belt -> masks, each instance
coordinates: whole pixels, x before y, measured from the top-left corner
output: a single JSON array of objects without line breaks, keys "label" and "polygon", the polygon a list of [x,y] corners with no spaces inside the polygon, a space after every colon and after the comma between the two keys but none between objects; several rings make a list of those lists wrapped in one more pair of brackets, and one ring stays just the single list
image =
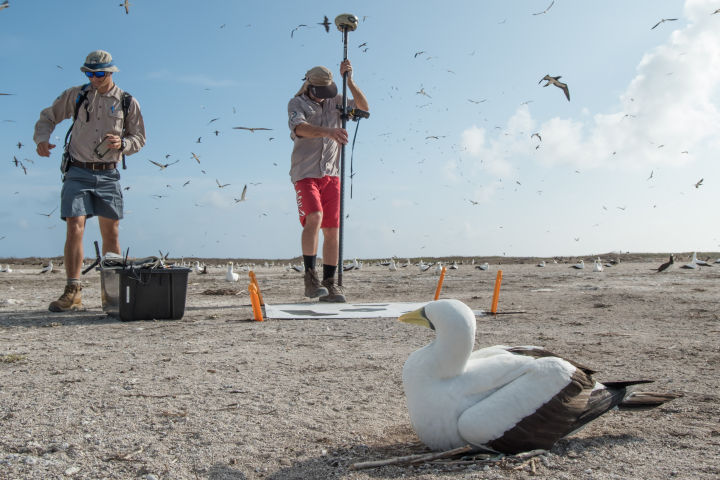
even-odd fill
[{"label": "belt", "polygon": [[73,159],[70,163],[70,165],[91,170],[98,171],[115,169],[117,163],[113,162],[80,162]]}]

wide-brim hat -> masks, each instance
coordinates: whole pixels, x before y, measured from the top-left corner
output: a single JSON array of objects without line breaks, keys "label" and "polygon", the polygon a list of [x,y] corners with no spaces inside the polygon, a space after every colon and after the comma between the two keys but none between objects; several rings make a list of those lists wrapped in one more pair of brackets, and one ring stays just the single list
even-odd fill
[{"label": "wide-brim hat", "polygon": [[316,66],[306,72],[303,85],[299,92],[295,95],[300,95],[309,91],[315,98],[332,98],[336,96],[338,92],[337,85],[333,82],[332,72],[324,66]]},{"label": "wide-brim hat", "polygon": [[81,67],[81,71],[86,72],[97,72],[101,71],[110,72],[118,72],[119,70],[114,64],[110,53],[102,50],[96,50],[87,55],[84,65]]}]

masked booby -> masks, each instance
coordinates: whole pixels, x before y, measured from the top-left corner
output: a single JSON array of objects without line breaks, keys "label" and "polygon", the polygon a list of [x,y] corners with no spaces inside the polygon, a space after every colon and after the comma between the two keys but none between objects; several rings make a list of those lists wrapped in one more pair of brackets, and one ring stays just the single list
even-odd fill
[{"label": "masked booby", "polygon": [[580,259],[576,264],[571,266],[571,268],[580,269],[584,269],[584,260],[582,259]]},{"label": "masked booby", "polygon": [[233,282],[237,282],[239,279],[239,274],[234,272],[233,269],[233,262],[228,262],[227,267],[226,277],[226,281]]},{"label": "masked booby", "polygon": [[[695,251],[693,254],[692,262],[693,262],[700,266],[712,267],[713,265],[709,263],[709,262],[705,260],[701,260],[697,259],[697,255]],[[710,258],[706,259],[709,260],[709,259]]]},{"label": "masked booby", "polygon": [[412,426],[420,439],[431,449],[446,450],[470,444],[505,453],[515,453],[537,449],[549,449],[558,440],[582,428],[588,423],[613,408],[653,408],[679,395],[630,392],[627,387],[648,381],[615,382],[602,384],[592,378],[593,371],[575,362],[564,359],[539,347],[520,347],[494,346],[472,351],[475,336],[476,320],[471,309],[458,300],[447,299],[431,302],[421,309],[402,315],[399,320],[406,323],[424,326],[435,330],[436,338],[428,345],[412,353],[404,364],[403,383]]},{"label": "masked booby", "polygon": [[696,269],[699,267],[698,266],[696,254],[694,251],[692,258],[690,262],[681,266],[681,268],[688,269]]}]

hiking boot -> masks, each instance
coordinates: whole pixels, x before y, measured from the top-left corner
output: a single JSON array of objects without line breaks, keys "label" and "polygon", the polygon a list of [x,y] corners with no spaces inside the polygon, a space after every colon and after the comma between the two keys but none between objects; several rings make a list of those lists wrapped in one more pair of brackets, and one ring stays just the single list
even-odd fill
[{"label": "hiking boot", "polygon": [[306,269],[304,278],[305,290],[304,294],[306,297],[315,298],[322,296],[328,295],[328,290],[321,285],[316,272],[315,269]]},{"label": "hiking boot", "polygon": [[65,286],[64,293],[60,296],[58,300],[51,302],[48,309],[53,312],[62,312],[74,310],[78,310],[82,308],[81,297],[82,286],[78,284],[70,284]]},{"label": "hiking boot", "polygon": [[322,281],[322,285],[327,288],[328,294],[320,297],[319,300],[320,302],[341,303],[345,303],[346,299],[344,295],[344,289],[342,286],[336,285],[333,278],[329,278]]}]

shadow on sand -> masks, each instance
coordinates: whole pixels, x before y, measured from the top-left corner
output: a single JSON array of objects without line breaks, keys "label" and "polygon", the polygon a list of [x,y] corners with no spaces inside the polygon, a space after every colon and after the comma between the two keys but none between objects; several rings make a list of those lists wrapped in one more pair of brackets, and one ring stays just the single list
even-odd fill
[{"label": "shadow on sand", "polygon": [[[417,443],[400,443],[391,445],[377,446],[357,445],[328,451],[326,455],[316,456],[280,469],[274,472],[267,472],[266,477],[273,480],[322,478],[323,479],[334,479],[347,478],[351,465],[361,462],[383,460],[402,456],[431,453],[427,448]],[[611,445],[615,446],[643,442],[643,438],[627,434],[621,435],[602,435],[593,437],[564,439],[560,441],[551,449],[551,453],[559,457],[564,457],[571,451],[581,455],[593,455],[594,450]],[[445,465],[439,463],[414,465],[405,464],[386,466],[363,470],[366,475],[376,478],[405,478],[409,475],[417,475],[430,466],[435,474],[453,476],[457,471],[472,467],[488,465],[493,466],[493,462],[478,459],[476,463],[460,466],[449,463]],[[508,457],[510,468],[525,461],[512,462],[512,457]],[[210,477],[220,479],[239,479],[243,476],[231,477]],[[495,460],[496,466],[501,464]]]}]

